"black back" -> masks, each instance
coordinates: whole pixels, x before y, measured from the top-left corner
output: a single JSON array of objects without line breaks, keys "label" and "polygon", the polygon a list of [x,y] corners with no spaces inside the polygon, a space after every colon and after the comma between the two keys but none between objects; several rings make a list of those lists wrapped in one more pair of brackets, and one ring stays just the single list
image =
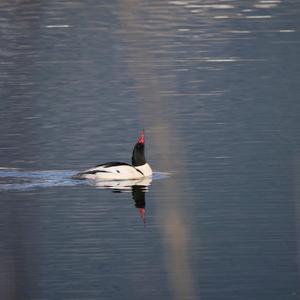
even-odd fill
[{"label": "black back", "polygon": [[145,164],[146,163],[144,147],[144,144],[140,143],[136,143],[136,144],[133,150],[132,159],[132,165],[135,166],[140,166]]},{"label": "black back", "polygon": [[101,164],[100,164],[95,167],[99,167],[101,166],[105,168],[116,166],[126,165],[130,165],[129,164],[121,162],[117,162],[113,161],[115,162],[108,162]]}]

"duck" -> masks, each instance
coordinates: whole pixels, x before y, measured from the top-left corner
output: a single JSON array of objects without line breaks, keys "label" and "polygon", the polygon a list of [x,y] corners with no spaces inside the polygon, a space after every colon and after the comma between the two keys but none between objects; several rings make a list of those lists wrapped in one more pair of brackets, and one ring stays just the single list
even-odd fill
[{"label": "duck", "polygon": [[143,129],[140,134],[139,138],[133,149],[132,156],[132,164],[125,163],[116,161],[108,162],[100,164],[95,167],[85,170],[73,176],[74,179],[81,179],[104,180],[128,180],[139,179],[152,176],[152,170],[150,166],[147,162],[145,156],[145,133]]}]

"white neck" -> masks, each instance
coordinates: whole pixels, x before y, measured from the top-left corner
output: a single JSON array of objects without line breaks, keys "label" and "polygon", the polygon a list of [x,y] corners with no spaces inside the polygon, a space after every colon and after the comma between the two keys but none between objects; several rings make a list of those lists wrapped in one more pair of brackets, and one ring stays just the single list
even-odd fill
[{"label": "white neck", "polygon": [[145,177],[151,176],[152,174],[152,170],[149,164],[148,163],[144,163],[146,164],[140,166],[136,166],[135,168],[143,173]]}]

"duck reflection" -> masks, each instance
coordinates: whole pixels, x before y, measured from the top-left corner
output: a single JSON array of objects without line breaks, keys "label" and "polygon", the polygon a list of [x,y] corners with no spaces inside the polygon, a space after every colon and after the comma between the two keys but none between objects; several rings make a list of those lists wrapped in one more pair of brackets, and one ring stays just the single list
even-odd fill
[{"label": "duck reflection", "polygon": [[146,208],[145,193],[147,192],[152,181],[152,177],[148,177],[144,178],[131,180],[118,180],[120,181],[114,180],[113,181],[103,180],[99,181],[95,180],[88,180],[89,184],[97,188],[104,189],[111,189],[115,193],[129,192],[131,190],[133,201],[134,199],[135,206],[139,211],[141,217],[144,224],[146,224],[146,211],[145,206]]}]

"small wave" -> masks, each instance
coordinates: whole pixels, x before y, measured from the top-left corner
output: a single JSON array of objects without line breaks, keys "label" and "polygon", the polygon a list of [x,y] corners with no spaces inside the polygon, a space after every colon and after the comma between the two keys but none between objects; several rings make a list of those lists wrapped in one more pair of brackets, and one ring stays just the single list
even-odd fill
[{"label": "small wave", "polygon": [[71,177],[76,172],[67,170],[59,170],[31,171],[27,171],[18,169],[4,168],[0,168],[0,190],[26,190],[30,189],[50,187],[59,186],[73,186],[81,184],[80,182],[71,179]]}]

